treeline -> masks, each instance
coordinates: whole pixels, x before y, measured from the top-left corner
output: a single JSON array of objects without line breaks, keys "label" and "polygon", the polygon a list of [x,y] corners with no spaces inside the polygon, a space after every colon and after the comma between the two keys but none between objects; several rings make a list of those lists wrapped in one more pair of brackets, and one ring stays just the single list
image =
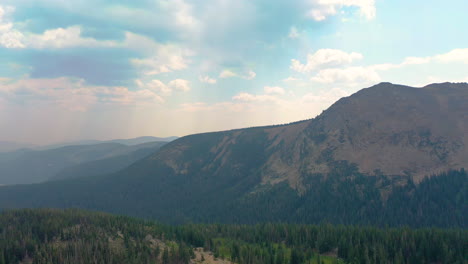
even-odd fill
[{"label": "treeline", "polygon": [[[164,234],[156,225],[139,220],[126,217],[112,216],[108,214],[75,210],[60,210],[38,209],[34,210],[8,211],[2,213],[0,217],[0,264],[9,263],[81,263],[85,264],[92,263],[145,263],[186,264],[193,256],[193,249],[182,242],[178,243],[167,241],[162,241]],[[154,238],[151,233],[159,238]]]},{"label": "treeline", "polygon": [[207,225],[195,224],[179,226],[170,226],[132,218],[78,210],[29,209],[2,212],[0,216],[0,263],[163,263],[190,263],[194,258],[194,248],[202,248],[213,253],[216,258],[221,258],[244,264],[361,263],[468,263],[468,232],[464,229],[445,229],[429,228],[421,229],[399,228],[382,228],[350,226],[278,224],[240,225],[225,225],[217,224]]}]

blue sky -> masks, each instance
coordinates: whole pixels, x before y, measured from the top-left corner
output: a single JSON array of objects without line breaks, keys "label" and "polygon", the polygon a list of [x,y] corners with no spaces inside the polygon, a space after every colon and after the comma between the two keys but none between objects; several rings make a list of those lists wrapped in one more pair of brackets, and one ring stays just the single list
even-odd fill
[{"label": "blue sky", "polygon": [[108,0],[1,0],[0,6],[0,140],[40,143],[48,143],[68,140],[124,138],[146,135],[169,136],[252,126],[285,123],[314,117],[338,99],[382,81],[386,81],[420,87],[433,82],[468,82],[468,41],[466,12],[468,4],[462,0],[445,1],[355,0],[256,0],[215,0],[211,1],[179,0],[112,1]]}]

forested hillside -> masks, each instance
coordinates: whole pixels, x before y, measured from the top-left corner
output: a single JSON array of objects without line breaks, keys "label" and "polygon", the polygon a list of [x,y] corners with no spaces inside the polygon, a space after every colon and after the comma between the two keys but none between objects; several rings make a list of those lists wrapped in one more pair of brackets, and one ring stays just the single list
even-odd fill
[{"label": "forested hillside", "polygon": [[468,231],[461,229],[434,229],[383,228],[347,226],[335,226],[327,224],[314,225],[266,224],[252,226],[240,225],[200,225],[168,226],[132,218],[77,210],[63,210],[38,209],[32,210],[6,211],[0,214],[0,263],[182,263],[204,263],[204,256],[220,261],[248,264],[353,263],[413,263],[466,263],[468,259]]},{"label": "forested hillside", "polygon": [[[225,178],[210,179],[200,178],[189,180],[168,174],[163,179],[152,177],[138,178],[137,175],[124,181],[113,176],[85,178],[37,185],[8,186],[0,187],[0,208],[50,207],[63,208],[83,208],[159,220],[166,223],[183,223],[190,222],[252,224],[266,222],[319,223],[325,221],[336,224],[379,225],[422,227],[427,226],[452,227],[468,227],[468,176],[465,170],[453,171],[427,178],[418,184],[413,183],[409,177],[391,178],[377,175],[371,176],[359,174],[354,166],[344,163],[326,177],[316,175],[309,179],[309,190],[299,195],[286,184],[267,186],[254,192],[248,192],[250,186],[237,185]],[[230,186],[225,189],[218,186]],[[241,196],[245,191],[247,195]]]}]

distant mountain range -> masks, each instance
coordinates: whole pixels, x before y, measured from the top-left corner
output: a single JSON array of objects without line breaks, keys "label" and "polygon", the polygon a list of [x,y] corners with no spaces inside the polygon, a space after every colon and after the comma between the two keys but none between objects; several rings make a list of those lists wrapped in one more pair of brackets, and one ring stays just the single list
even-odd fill
[{"label": "distant mountain range", "polygon": [[6,141],[0,141],[0,153],[3,152],[8,152],[26,148],[32,148],[36,146],[32,144],[30,144],[22,143]]},{"label": "distant mountain range", "polygon": [[57,148],[66,146],[79,145],[92,145],[106,143],[116,143],[129,146],[142,144],[152,142],[169,142],[174,140],[179,137],[161,137],[145,136],[134,138],[129,139],[125,139],[103,140],[86,140],[66,142],[36,147],[33,149],[39,150],[43,150]]},{"label": "distant mountain range", "polygon": [[0,207],[77,207],[152,218],[166,222],[177,223],[190,221],[203,222],[253,223],[271,221],[312,223],[325,221],[346,224],[408,225],[415,226],[468,226],[468,179],[465,169],[468,165],[468,84],[441,83],[419,88],[381,83],[339,100],[316,118],[286,125],[252,128],[192,135],[172,141],[154,153],[113,174],[64,180],[34,185],[0,187]]},{"label": "distant mountain range", "polygon": [[[156,141],[136,145],[117,143],[113,142],[93,144],[88,144],[65,146],[41,150],[24,149],[11,152],[0,153],[0,184],[4,185],[37,183],[52,180],[85,176],[92,176],[106,174],[115,172],[128,166],[132,163],[151,154],[167,143],[164,141]],[[128,140],[128,142],[135,142],[142,141],[142,139]]]},{"label": "distant mountain range", "polygon": [[39,150],[44,150],[57,148],[69,146],[86,145],[92,145],[106,143],[116,143],[126,145],[135,145],[152,142],[158,141],[165,142],[169,142],[174,140],[179,137],[161,137],[145,136],[140,137],[127,139],[101,140],[85,140],[65,142],[45,145],[38,145],[26,143],[13,142],[7,141],[0,141],[0,152],[10,152],[18,150],[30,149]]}]

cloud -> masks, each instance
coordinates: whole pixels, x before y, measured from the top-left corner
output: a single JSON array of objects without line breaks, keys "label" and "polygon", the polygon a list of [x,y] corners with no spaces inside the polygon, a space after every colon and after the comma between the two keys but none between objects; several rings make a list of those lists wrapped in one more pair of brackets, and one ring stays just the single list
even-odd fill
[{"label": "cloud", "polygon": [[147,89],[131,90],[126,87],[120,86],[99,86],[89,85],[82,79],[62,77],[61,78],[45,79],[22,79],[7,83],[0,86],[0,98],[6,99],[9,103],[19,103],[25,105],[38,105],[45,103],[59,106],[59,107],[73,111],[86,111],[94,105],[100,104],[136,105],[146,103],[161,103],[165,100],[152,89]]},{"label": "cloud", "polygon": [[277,97],[272,95],[264,94],[260,95],[256,95],[244,92],[242,92],[232,97],[232,99],[236,101],[249,102],[265,102],[269,101],[271,102],[275,102],[277,101]]},{"label": "cloud", "polygon": [[22,33],[18,31],[13,28],[13,23],[8,21],[7,18],[8,15],[14,12],[14,7],[8,6],[4,6],[0,5],[0,46],[8,48],[23,48],[26,46],[21,42],[24,37]]},{"label": "cloud", "polygon": [[46,30],[41,34],[26,33],[15,29],[15,25],[12,21],[7,21],[7,15],[13,13],[15,9],[13,7],[5,6],[7,7],[0,6],[0,46],[7,48],[21,48],[44,49],[55,49],[77,47],[114,47],[120,45],[114,41],[101,41],[91,38],[85,38],[81,36],[81,26],[73,26],[65,28],[58,28]]},{"label": "cloud", "polygon": [[211,78],[208,76],[199,76],[200,83],[201,82],[211,84],[216,84],[217,82],[217,80],[213,78]]},{"label": "cloud", "polygon": [[191,89],[189,81],[181,79],[176,79],[169,82],[168,86],[175,90],[177,90],[185,92],[190,91]]},{"label": "cloud", "polygon": [[145,82],[139,79],[137,79],[136,81],[135,79],[135,84],[141,89],[146,89],[154,92],[162,97],[166,97],[170,95],[171,95],[174,90],[186,92],[191,90],[190,84],[189,81],[181,79],[177,79],[170,81],[167,85],[161,81],[157,79],[154,79],[147,82]]},{"label": "cloud", "polygon": [[335,49],[319,49],[313,54],[307,54],[307,61],[304,65],[299,60],[292,59],[290,68],[298,72],[302,73],[306,73],[325,68],[343,66],[351,63],[355,61],[363,58],[362,54],[354,52],[348,53],[344,51]]},{"label": "cloud", "polygon": [[264,92],[267,94],[274,94],[283,95],[285,94],[285,90],[281,87],[275,86],[274,87],[270,86],[265,86],[264,88]]},{"label": "cloud", "polygon": [[172,89],[162,82],[162,81],[155,79],[145,83],[139,79],[138,78],[135,82],[139,88],[146,89],[148,89],[162,96],[168,96],[172,93]]},{"label": "cloud", "polygon": [[364,17],[369,20],[375,18],[376,14],[375,0],[314,0],[311,4],[312,8],[308,12],[308,16],[317,21],[322,21],[331,16],[337,14],[338,10],[344,7],[355,7],[359,9],[360,15]]},{"label": "cloud", "polygon": [[255,78],[256,77],[256,73],[252,71],[250,71],[246,74],[248,75],[243,76],[242,78],[249,80],[251,80]]},{"label": "cloud", "polygon": [[314,76],[310,80],[321,83],[338,83],[345,84],[350,86],[367,84],[379,82],[380,81],[380,77],[376,71],[370,68],[366,67],[350,67],[342,69],[333,68],[321,70]]},{"label": "cloud", "polygon": [[[14,24],[4,22],[5,15],[7,11],[11,13],[13,8],[4,8],[0,6],[0,45],[9,48],[51,49],[60,49],[80,47],[93,48],[120,48],[129,49],[146,55],[141,58],[133,58],[130,62],[137,67],[142,69],[145,75],[152,75],[186,69],[190,62],[189,57],[194,55],[193,51],[173,43],[164,44],[158,43],[148,37],[126,31],[124,41],[106,40],[97,40],[93,38],[82,36],[82,28],[79,26],[72,26],[64,28],[58,28],[45,30],[42,34],[24,33],[14,29]],[[184,21],[181,13],[178,18],[180,23],[189,23],[189,21]]]},{"label": "cloud", "polygon": [[433,60],[443,63],[453,63],[453,62],[457,63],[461,63],[468,64],[468,48],[463,48],[465,49],[455,49],[448,52],[444,54],[437,55],[433,57]]},{"label": "cloud", "polygon": [[[407,57],[403,59],[401,63],[390,63],[376,64],[365,66],[349,66],[352,62],[364,58],[361,54],[353,52],[347,53],[340,50],[323,49],[308,55],[306,64],[302,64],[296,60],[292,60],[291,69],[302,73],[314,73],[310,79],[311,81],[324,84],[339,84],[345,86],[351,87],[371,85],[382,80],[380,73],[385,71],[407,67],[412,65],[416,65],[454,63],[464,63],[468,64],[468,48],[466,49],[455,49],[443,54],[425,57]],[[290,77],[282,81],[289,82],[296,80]]]},{"label": "cloud", "polygon": [[224,70],[219,74],[220,79],[221,78],[227,78],[238,77],[243,79],[250,80],[254,79],[256,77],[256,73],[254,71],[250,70],[244,74],[239,74],[230,70],[226,70],[228,69]]},{"label": "cloud", "polygon": [[50,29],[52,30],[47,30],[42,34],[32,34],[26,35],[25,41],[25,48],[46,49],[57,49],[77,47],[118,47],[119,43],[112,41],[99,41],[95,39],[91,38],[85,38],[81,36],[81,27],[77,26],[71,26],[73,27]]},{"label": "cloud", "polygon": [[154,42],[149,42],[146,38],[134,35],[135,34],[127,34],[128,39],[127,39],[132,47],[138,46],[134,44],[135,39],[143,39],[147,41],[147,45],[153,48],[149,48],[152,54],[145,58],[135,58],[131,60],[132,64],[143,69],[145,75],[153,75],[186,69],[191,61],[187,58],[190,56],[193,56],[193,52],[189,50],[174,44],[161,44]]},{"label": "cloud", "polygon": [[289,38],[294,39],[298,38],[300,35],[296,27],[291,27],[288,35]]},{"label": "cloud", "polygon": [[388,70],[401,68],[410,65],[417,65],[433,63],[461,63],[468,64],[468,47],[463,49],[454,49],[446,53],[436,55],[427,57],[406,57],[401,63],[397,64],[393,64],[389,63],[385,64],[378,64],[370,66],[373,70],[384,71]]},{"label": "cloud", "polygon": [[293,77],[289,76],[291,77],[288,77],[282,80],[284,82],[293,82],[300,81],[301,79]]},{"label": "cloud", "polygon": [[238,75],[230,70],[223,70],[219,75],[220,78],[229,78],[238,76]]}]

